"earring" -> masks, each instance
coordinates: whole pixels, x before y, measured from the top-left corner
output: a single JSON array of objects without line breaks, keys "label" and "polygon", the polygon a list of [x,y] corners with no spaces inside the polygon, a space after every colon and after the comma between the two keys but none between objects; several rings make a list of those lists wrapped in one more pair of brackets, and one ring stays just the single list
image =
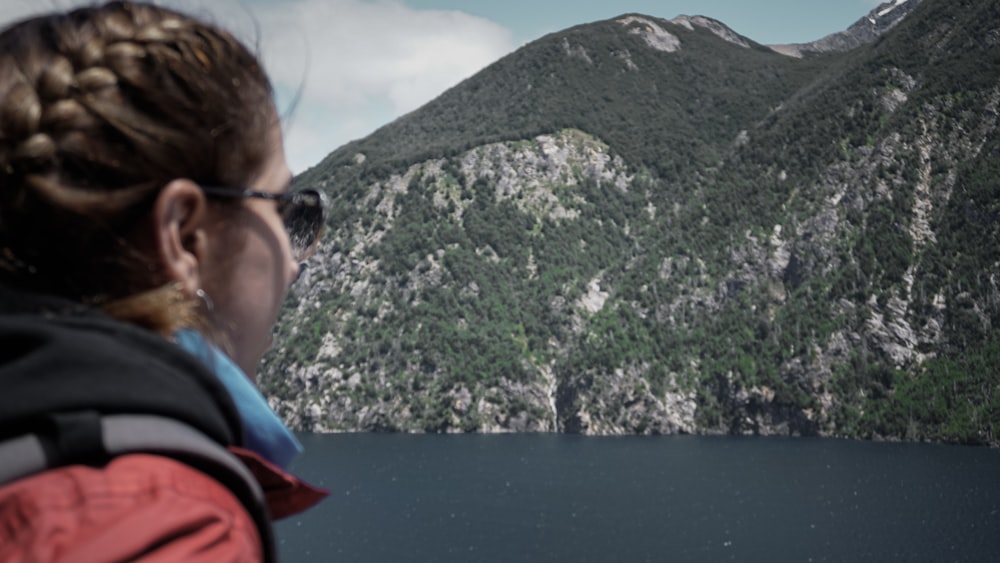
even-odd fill
[{"label": "earring", "polygon": [[211,299],[208,295],[203,289],[198,288],[195,293],[196,297],[202,301],[204,305],[206,310],[211,314],[214,310],[214,305]]}]

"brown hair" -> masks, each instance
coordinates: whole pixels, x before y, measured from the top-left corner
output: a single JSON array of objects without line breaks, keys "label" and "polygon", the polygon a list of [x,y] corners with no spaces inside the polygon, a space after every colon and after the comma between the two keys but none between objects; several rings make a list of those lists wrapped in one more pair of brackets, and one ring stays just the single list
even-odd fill
[{"label": "brown hair", "polygon": [[170,10],[133,2],[115,2],[34,18],[0,32],[0,284],[38,291],[104,307],[111,315],[166,333],[191,324],[194,305],[166,282],[156,263],[134,244],[134,238],[162,186],[180,177],[206,185],[248,185],[271,152],[269,133],[276,121],[270,84],[256,57],[225,31]]}]

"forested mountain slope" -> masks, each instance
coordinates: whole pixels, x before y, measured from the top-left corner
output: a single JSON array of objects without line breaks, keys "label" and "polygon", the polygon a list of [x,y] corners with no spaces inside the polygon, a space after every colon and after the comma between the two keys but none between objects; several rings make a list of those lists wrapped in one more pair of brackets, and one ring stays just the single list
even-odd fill
[{"label": "forested mountain slope", "polygon": [[489,431],[555,431],[593,433],[755,433],[922,439],[996,444],[1000,415],[1000,349],[995,328],[1000,320],[1000,136],[1000,0],[924,0],[872,42],[845,52],[785,56],[701,17],[666,20],[634,14],[572,28],[531,43],[369,137],[340,148],[295,183],[325,189],[335,203],[328,236],[291,296],[261,381],[279,412],[300,428],[312,430]]}]

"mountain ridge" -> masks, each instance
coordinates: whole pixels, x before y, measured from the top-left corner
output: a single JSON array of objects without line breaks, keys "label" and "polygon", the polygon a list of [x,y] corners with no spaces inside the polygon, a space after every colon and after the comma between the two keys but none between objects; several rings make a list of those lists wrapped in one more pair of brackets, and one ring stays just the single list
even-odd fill
[{"label": "mountain ridge", "polygon": [[881,4],[869,12],[869,14],[859,19],[846,30],[830,34],[820,39],[806,43],[769,45],[775,51],[789,56],[800,57],[812,54],[847,51],[872,42],[896,25],[912,12],[922,0],[892,0]]},{"label": "mountain ridge", "polygon": [[[921,0],[893,0],[877,7],[843,31],[834,33],[813,42],[801,44],[770,45],[766,47],[786,56],[800,57],[807,53],[815,55],[841,52],[872,42],[911,12]],[[665,22],[683,27],[692,32],[698,27],[709,31],[727,42],[746,48],[760,45],[751,39],[740,34],[721,21],[704,15],[679,15],[670,20],[637,13],[625,13],[605,21],[580,24],[536,40],[521,48],[525,48],[549,37],[579,28],[607,22],[619,22],[635,17],[647,22]],[[355,149],[362,148],[366,139],[382,134],[388,134],[398,120],[410,118],[408,114],[380,128],[367,138],[348,142],[315,166],[301,173],[300,177],[311,178],[317,170],[346,163],[358,154],[346,154]],[[902,9],[893,10],[890,14],[878,15],[887,5],[900,4]],[[468,80],[446,91],[442,96],[464,84]],[[501,57],[501,61],[514,54]],[[438,103],[437,98],[430,103]],[[870,21],[871,27],[864,23]],[[491,65],[482,72],[487,72]]]},{"label": "mountain ridge", "polygon": [[[547,76],[557,80],[563,74],[560,69],[550,65],[562,64],[561,54],[575,55],[571,60],[593,68],[595,61],[587,62],[585,46],[573,43],[574,36],[603,28],[605,34],[613,34],[623,26],[630,29],[629,35],[618,38],[612,52],[600,54],[596,64],[619,65],[622,72],[633,71],[631,79],[638,94],[664,85],[665,76],[651,81],[631,57],[633,52],[649,60],[647,68],[659,66],[659,62],[649,59],[659,53],[675,54],[682,61],[675,64],[680,75],[673,78],[689,82],[688,98],[698,97],[699,69],[725,58],[732,58],[726,66],[736,73],[742,68],[758,68],[758,64],[745,64],[747,57],[771,57],[776,67],[787,66],[787,62],[765,47],[751,42],[752,48],[740,47],[726,57],[703,56],[699,51],[726,52],[726,45],[736,49],[737,45],[728,40],[722,46],[713,40],[723,38],[704,25],[691,25],[691,21],[716,21],[700,16],[683,20],[686,24],[635,14],[624,14],[616,18],[575,26],[561,32],[543,37],[502,58],[424,106],[393,121],[364,139],[351,142],[337,149],[319,165],[299,175],[305,180],[332,168],[351,164],[360,154],[378,159],[391,156],[380,152],[378,144],[392,144],[391,138],[410,139],[416,150],[392,146],[391,157],[394,162],[408,162],[455,143],[448,134],[466,137],[481,119],[459,115],[446,124],[443,135],[440,123],[433,136],[419,129],[428,119],[428,115],[444,114],[456,108],[469,107],[469,98],[478,90],[495,89],[499,94],[480,103],[494,105],[497,115],[502,113],[514,117],[516,125],[531,133],[543,133],[576,124],[577,116],[571,116],[561,122],[548,116],[548,108],[537,97],[554,95],[559,85],[543,80]],[[649,44],[647,37],[663,36],[667,26],[691,43],[691,49],[672,52]],[[508,131],[472,131],[473,142],[488,142],[512,138],[509,124],[503,124]],[[521,59],[526,51],[547,51],[546,57],[536,57],[543,69],[518,69],[513,61]],[[597,92],[583,92],[584,96],[591,94],[589,113],[597,113],[612,102]],[[509,84],[498,86],[486,83],[502,75]],[[683,102],[675,96],[662,102],[677,106]],[[752,88],[758,76],[748,76],[746,88]],[[691,57],[702,58],[707,64],[685,62]],[[728,104],[735,103],[741,96],[733,91]],[[642,41],[642,49],[633,41],[622,41],[627,37]],[[611,97],[622,93],[609,88]],[[735,37],[742,37],[719,23]]]}]

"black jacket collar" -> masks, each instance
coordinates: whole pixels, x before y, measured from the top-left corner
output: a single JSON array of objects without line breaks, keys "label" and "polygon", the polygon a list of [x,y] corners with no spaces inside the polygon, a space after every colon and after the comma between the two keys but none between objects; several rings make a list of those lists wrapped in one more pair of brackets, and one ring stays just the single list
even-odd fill
[{"label": "black jacket collar", "polygon": [[193,426],[222,445],[241,445],[242,428],[237,410],[222,384],[196,359],[160,335],[112,319],[97,310],[61,299],[0,287],[0,437],[22,433],[47,414],[90,410],[105,414],[153,414],[170,417]]}]

